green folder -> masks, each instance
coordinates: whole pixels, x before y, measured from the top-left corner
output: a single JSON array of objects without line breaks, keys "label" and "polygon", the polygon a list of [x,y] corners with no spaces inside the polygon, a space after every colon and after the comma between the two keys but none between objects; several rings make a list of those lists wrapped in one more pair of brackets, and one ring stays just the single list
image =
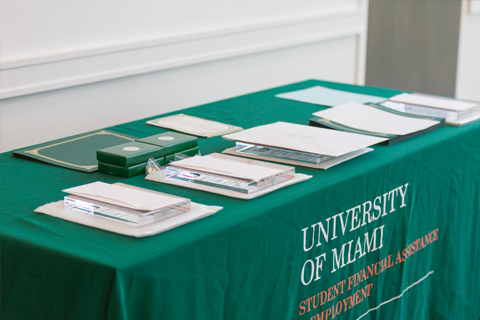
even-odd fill
[{"label": "green folder", "polygon": [[136,140],[136,138],[131,136],[108,130],[100,130],[53,141],[15,151],[13,155],[31,158],[54,165],[83,172],[94,172],[98,170],[98,163],[96,157],[97,150]]}]

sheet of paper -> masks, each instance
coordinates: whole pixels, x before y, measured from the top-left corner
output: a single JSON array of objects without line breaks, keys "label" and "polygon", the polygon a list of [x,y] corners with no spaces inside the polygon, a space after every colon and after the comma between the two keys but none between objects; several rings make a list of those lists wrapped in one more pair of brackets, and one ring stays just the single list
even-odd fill
[{"label": "sheet of paper", "polygon": [[389,99],[391,101],[403,103],[407,104],[418,105],[436,108],[457,111],[461,111],[466,110],[473,107],[479,106],[479,103],[463,101],[459,100],[433,96],[421,94],[415,94],[403,93],[398,95],[394,96]]},{"label": "sheet of paper", "polygon": [[137,210],[145,211],[149,211],[175,204],[185,199],[183,198],[165,195],[160,193],[156,193],[123,187],[120,185],[114,185],[97,181],[93,183],[83,185],[63,190],[63,192],[76,195],[121,206]]},{"label": "sheet of paper", "polygon": [[253,144],[265,146],[270,146],[300,151],[337,157],[381,142],[387,139],[345,132],[334,130],[283,122],[277,122],[271,124],[260,126],[234,133],[222,137],[228,140],[236,140]]},{"label": "sheet of paper", "polygon": [[200,118],[183,114],[177,114],[175,115],[169,116],[147,121],[147,124],[153,125],[178,131],[193,135],[207,138],[242,130],[242,128],[210,120]]},{"label": "sheet of paper", "polygon": [[403,135],[426,129],[439,123],[439,121],[420,119],[395,114],[358,103],[352,102],[317,112],[312,114],[318,117],[321,117],[346,126],[367,131],[399,135]]},{"label": "sheet of paper", "polygon": [[326,88],[327,87],[315,86],[310,88],[276,95],[276,97],[319,105],[332,107],[350,102],[356,102],[363,103],[370,102],[375,103],[387,100],[387,98],[344,91]]},{"label": "sheet of paper", "polygon": [[255,181],[259,181],[264,178],[283,172],[289,168],[268,163],[263,163],[260,165],[252,161],[236,157],[232,157],[214,153],[206,156],[197,156],[185,159],[172,163],[173,166],[178,167],[223,175],[243,179],[247,179]]},{"label": "sheet of paper", "polygon": [[190,211],[184,213],[164,220],[140,227],[132,226],[97,216],[65,209],[63,201],[57,201],[41,206],[33,211],[49,215],[76,223],[124,235],[136,237],[143,237],[150,236],[164,232],[188,223],[211,215],[224,208],[219,206],[208,206],[192,202]]}]

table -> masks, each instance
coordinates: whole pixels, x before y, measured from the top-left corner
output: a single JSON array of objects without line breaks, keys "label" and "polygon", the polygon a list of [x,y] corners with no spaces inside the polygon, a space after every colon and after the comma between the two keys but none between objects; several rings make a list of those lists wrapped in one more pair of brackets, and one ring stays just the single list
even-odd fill
[{"label": "table", "polygon": [[[147,181],[141,175],[127,179],[101,173],[87,174],[15,157],[9,152],[0,155],[1,191],[0,240],[1,258],[1,319],[10,319],[318,319],[480,319],[480,254],[476,246],[480,241],[480,122],[461,128],[446,127],[392,146],[374,146],[375,151],[324,171],[297,167],[297,172],[313,175],[310,180],[248,201]],[[139,239],[106,232],[33,212],[36,207],[62,198],[62,189],[99,180],[110,183],[119,181],[188,198],[203,204],[224,206],[223,210],[211,216],[156,236]],[[186,109],[181,112],[248,128],[276,121],[307,124],[311,114],[323,107],[276,98],[274,94],[321,85],[332,88],[388,97],[400,91],[312,80]],[[141,137],[157,134],[166,130],[146,125],[145,119],[109,128],[119,132]],[[233,142],[216,137],[198,141],[202,154],[221,151],[232,146]]]}]

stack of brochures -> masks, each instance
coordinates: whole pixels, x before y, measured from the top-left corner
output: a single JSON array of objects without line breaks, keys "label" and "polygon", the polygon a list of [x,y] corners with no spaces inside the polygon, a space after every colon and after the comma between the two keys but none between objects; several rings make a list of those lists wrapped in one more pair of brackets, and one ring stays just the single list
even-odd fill
[{"label": "stack of brochures", "polygon": [[444,126],[446,121],[442,118],[434,118],[408,114],[373,104],[368,105],[352,102],[313,113],[316,117],[309,120],[310,125],[356,133],[387,138],[385,144],[393,144],[428,132]]},{"label": "stack of brochures", "polygon": [[101,182],[95,182],[88,184],[64,190],[63,191],[70,194],[64,197],[64,204],[65,208],[73,212],[82,212],[111,220],[136,226],[142,226],[170,218],[189,211],[191,202],[190,199],[183,198],[120,183],[113,184],[109,184]]},{"label": "stack of brochures", "polygon": [[480,119],[480,103],[476,102],[464,101],[456,99],[435,96],[417,93],[404,93],[392,97],[387,101],[382,104],[383,106],[407,113],[425,116],[444,118],[449,125],[460,126],[467,124]]},{"label": "stack of brochures", "polygon": [[360,134],[331,130],[284,122],[279,122],[256,127],[223,136],[226,140],[237,140],[236,147],[225,150],[224,153],[260,159],[318,168],[324,169],[373,150],[366,147],[385,141],[387,138],[369,136]]},{"label": "stack of brochures", "polygon": [[224,189],[244,193],[252,193],[286,181],[295,177],[295,167],[279,165],[244,159],[215,153],[204,156],[197,156],[174,162],[169,165],[165,168],[166,180],[174,180]]}]

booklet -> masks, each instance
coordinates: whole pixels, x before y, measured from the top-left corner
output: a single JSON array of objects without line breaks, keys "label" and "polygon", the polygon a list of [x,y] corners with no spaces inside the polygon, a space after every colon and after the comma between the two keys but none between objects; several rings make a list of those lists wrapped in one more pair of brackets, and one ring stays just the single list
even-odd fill
[{"label": "booklet", "polygon": [[445,125],[444,119],[418,116],[407,114],[376,105],[368,105],[352,102],[313,113],[317,117],[310,119],[310,125],[369,135],[387,138],[386,144],[393,144],[439,128]]},{"label": "booklet", "polygon": [[241,130],[243,128],[222,123],[216,121],[208,120],[184,114],[177,114],[175,115],[169,116],[147,121],[147,124],[164,128],[172,129],[178,131],[201,137],[209,138]]},{"label": "booklet", "polygon": [[[366,147],[388,140],[386,138],[376,137],[365,135],[326,129],[284,122],[277,122],[270,124],[256,127],[223,136],[226,140],[237,140],[237,145],[236,154],[242,156],[279,162],[292,161],[304,162],[307,164],[317,165],[323,162],[330,162],[329,167],[372,150]],[[253,146],[250,148],[240,148],[245,144]],[[262,148],[268,152],[261,153]],[[259,151],[257,152],[251,152],[252,149]],[[272,150],[272,148],[281,150]],[[305,154],[309,154],[308,158]]]},{"label": "booklet", "polygon": [[332,107],[346,103],[351,102],[367,103],[368,102],[375,103],[385,101],[387,98],[345,91],[332,89],[320,86],[315,86],[310,88],[275,95],[276,97],[319,105],[330,107]]}]

